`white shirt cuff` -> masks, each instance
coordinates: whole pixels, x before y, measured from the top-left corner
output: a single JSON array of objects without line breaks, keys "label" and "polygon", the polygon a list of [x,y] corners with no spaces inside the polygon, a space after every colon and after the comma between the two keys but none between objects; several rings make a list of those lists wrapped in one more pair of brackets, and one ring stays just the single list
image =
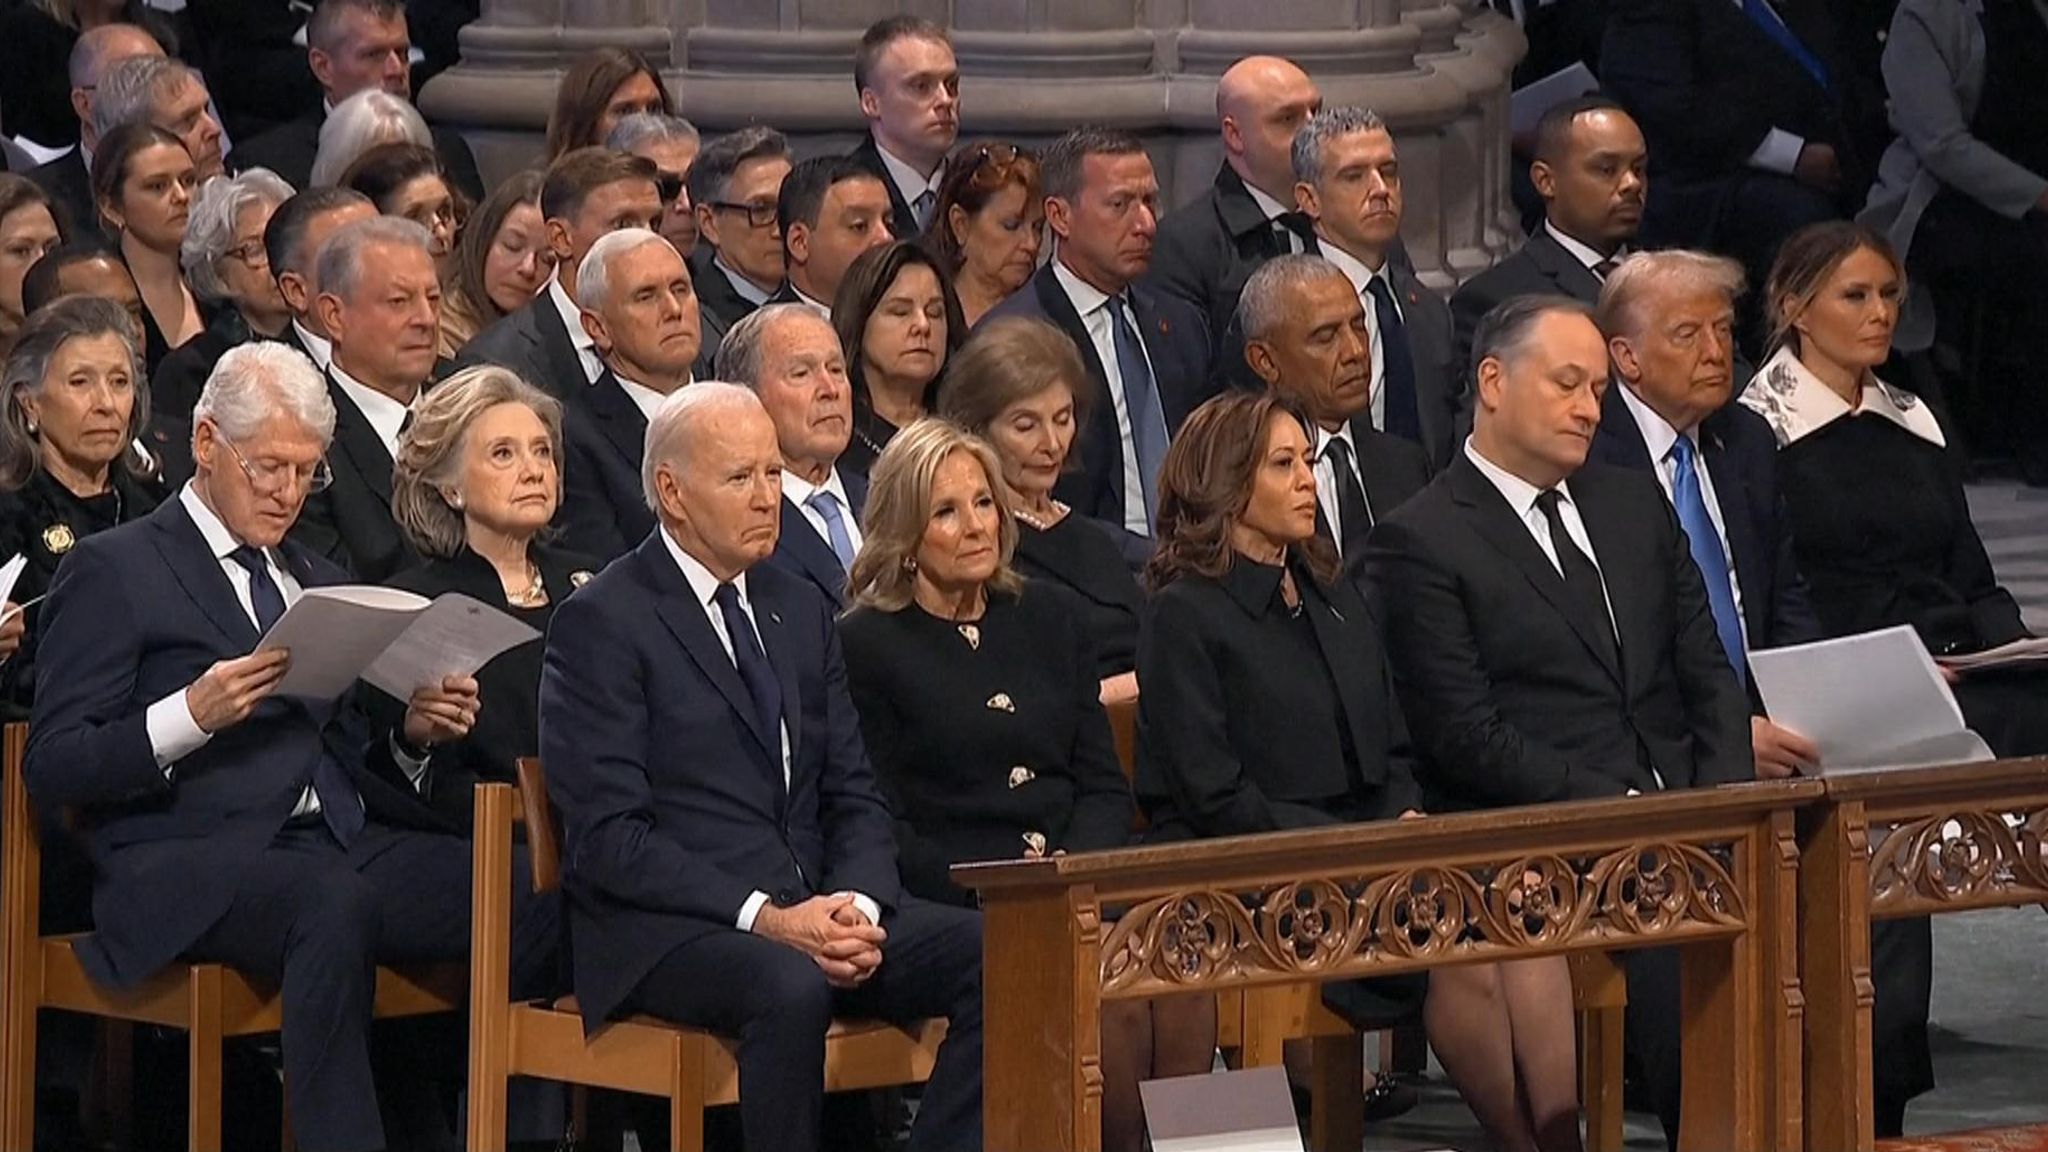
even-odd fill
[{"label": "white shirt cuff", "polygon": [[201,749],[210,739],[210,734],[199,727],[192,717],[187,704],[188,689],[181,690],[154,703],[146,710],[145,723],[155,762],[169,781],[174,762]]},{"label": "white shirt cuff", "polygon": [[863,893],[853,892],[851,896],[855,907],[863,913],[873,925],[879,926],[881,915],[881,911],[877,902]]},{"label": "white shirt cuff", "polygon": [[743,904],[736,919],[736,927],[742,932],[752,932],[755,921],[761,909],[767,905],[769,898],[766,893],[758,890],[751,894]]},{"label": "white shirt cuff", "polygon": [[1754,168],[1789,176],[1794,174],[1800,156],[1806,144],[1803,138],[1778,128],[1773,127],[1749,157],[1749,164]]},{"label": "white shirt cuff", "polygon": [[395,761],[404,773],[417,792],[424,794],[427,772],[431,759],[431,755],[415,758],[408,753],[401,742],[398,734],[395,730],[390,737],[390,747]]}]

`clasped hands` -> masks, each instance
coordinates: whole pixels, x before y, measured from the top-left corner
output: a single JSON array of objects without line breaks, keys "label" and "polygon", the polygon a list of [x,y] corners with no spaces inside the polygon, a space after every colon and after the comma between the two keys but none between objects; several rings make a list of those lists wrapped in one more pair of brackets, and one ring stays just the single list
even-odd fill
[{"label": "clasped hands", "polygon": [[870,921],[856,904],[852,892],[815,896],[784,909],[771,903],[760,907],[752,930],[807,954],[817,963],[833,988],[852,989],[865,982],[880,967],[886,932]]},{"label": "clasped hands", "polygon": [[[272,694],[289,669],[290,655],[286,649],[263,649],[241,657],[216,662],[186,689],[186,706],[196,726],[211,735],[246,720],[263,700]],[[472,676],[451,676],[413,692],[401,726],[405,742],[416,748],[462,739],[473,728],[480,708],[479,684]]]}]

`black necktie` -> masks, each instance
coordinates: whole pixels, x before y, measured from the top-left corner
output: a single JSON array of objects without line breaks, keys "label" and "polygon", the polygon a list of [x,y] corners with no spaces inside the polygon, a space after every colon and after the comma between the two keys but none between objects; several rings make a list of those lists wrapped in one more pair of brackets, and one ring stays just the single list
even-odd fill
[{"label": "black necktie", "polygon": [[1362,486],[1353,463],[1351,445],[1345,439],[1333,437],[1324,449],[1333,472],[1341,530],[1340,550],[1345,557],[1353,556],[1373,524],[1373,518]]},{"label": "black necktie", "polygon": [[1599,280],[1603,282],[1618,268],[1620,261],[1612,256],[1598,261],[1591,270]]},{"label": "black necktie", "polygon": [[779,760],[780,736],[782,720],[782,698],[778,679],[757,637],[751,621],[741,606],[736,586],[730,583],[721,583],[713,596],[720,611],[737,667],[751,697],[764,738]]},{"label": "black necktie", "polygon": [[1618,654],[1618,648],[1600,574],[1594,563],[1577,545],[1566,529],[1560,510],[1562,494],[1554,488],[1538,495],[1535,504],[1547,520],[1552,544],[1563,574],[1564,583],[1583,624],[1610,645],[1609,654]]},{"label": "black necktie", "polygon": [[1368,283],[1367,289],[1373,300],[1376,327],[1382,347],[1383,431],[1419,444],[1422,440],[1412,355],[1405,333],[1405,327],[1385,276],[1374,276]]},{"label": "black necktie", "polygon": [[[320,757],[314,769],[312,785],[320,804],[321,814],[336,840],[346,848],[364,828],[365,815],[359,798],[345,767],[337,761],[323,739]],[[285,611],[285,603],[280,589],[271,576],[264,552],[251,546],[241,545],[229,554],[231,559],[249,573],[250,581],[250,599],[260,632],[267,633]]]}]

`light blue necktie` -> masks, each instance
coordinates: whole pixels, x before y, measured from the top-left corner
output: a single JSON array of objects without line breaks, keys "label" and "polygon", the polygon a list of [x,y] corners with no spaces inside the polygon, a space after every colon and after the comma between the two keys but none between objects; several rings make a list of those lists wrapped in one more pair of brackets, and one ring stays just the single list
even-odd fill
[{"label": "light blue necktie", "polygon": [[829,543],[843,570],[850,571],[855,553],[838,500],[830,491],[818,489],[805,501],[806,505],[816,511],[825,522]]},{"label": "light blue necktie", "polygon": [[1721,545],[1720,538],[1707,508],[1695,466],[1696,449],[1691,439],[1681,434],[1669,452],[1675,468],[1672,484],[1672,498],[1678,518],[1687,536],[1690,550],[1705,584],[1718,635],[1739,682],[1746,683],[1746,655],[1728,562]]},{"label": "light blue necktie", "polygon": [[1132,432],[1132,446],[1137,459],[1148,529],[1156,525],[1158,473],[1166,454],[1169,439],[1153,373],[1142,341],[1136,329],[1127,318],[1128,301],[1121,296],[1112,296],[1101,306],[1109,311],[1112,322],[1113,342]]}]

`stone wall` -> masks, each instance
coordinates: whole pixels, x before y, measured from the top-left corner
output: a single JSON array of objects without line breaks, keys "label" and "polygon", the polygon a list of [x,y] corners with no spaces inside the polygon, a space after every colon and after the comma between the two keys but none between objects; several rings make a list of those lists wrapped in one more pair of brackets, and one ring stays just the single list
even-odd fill
[{"label": "stone wall", "polygon": [[1519,29],[1480,0],[484,0],[482,17],[462,32],[463,61],[428,84],[420,100],[429,117],[465,130],[489,178],[534,161],[563,63],[588,47],[611,44],[634,47],[657,63],[685,115],[710,135],[757,121],[791,132],[803,154],[850,148],[863,131],[850,78],[853,49],[863,28],[880,16],[907,10],[950,26],[962,74],[963,139],[998,137],[1038,144],[1085,120],[1129,128],[1147,139],[1169,204],[1188,199],[1207,186],[1220,159],[1213,104],[1216,77],[1243,55],[1266,53],[1292,58],[1314,75],[1328,102],[1368,105],[1390,122],[1400,147],[1406,198],[1405,240],[1423,279],[1445,289],[1506,255],[1518,237],[1508,193],[1508,75],[1525,46]]}]

